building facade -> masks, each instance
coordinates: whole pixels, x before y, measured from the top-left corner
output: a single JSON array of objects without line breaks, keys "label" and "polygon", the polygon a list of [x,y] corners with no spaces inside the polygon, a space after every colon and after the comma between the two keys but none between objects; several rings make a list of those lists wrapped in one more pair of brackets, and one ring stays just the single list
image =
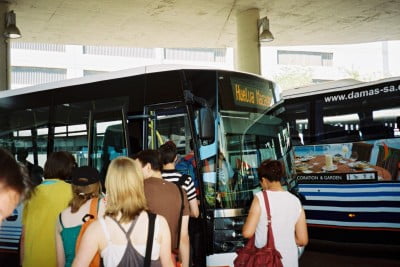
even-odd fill
[{"label": "building facade", "polygon": [[13,42],[11,46],[11,89],[13,89],[62,80],[86,76],[100,73],[120,70],[138,67],[146,65],[165,64],[178,64],[198,66],[203,66],[226,69],[233,69],[233,50],[229,48],[204,49],[202,48],[141,48],[69,45]]},{"label": "building facade", "polygon": [[290,88],[328,81],[343,79],[354,79],[362,81],[371,81],[384,78],[396,76],[400,76],[400,41],[384,41],[384,42],[344,45],[273,47],[266,47],[262,48],[263,76],[278,82],[284,90]]}]

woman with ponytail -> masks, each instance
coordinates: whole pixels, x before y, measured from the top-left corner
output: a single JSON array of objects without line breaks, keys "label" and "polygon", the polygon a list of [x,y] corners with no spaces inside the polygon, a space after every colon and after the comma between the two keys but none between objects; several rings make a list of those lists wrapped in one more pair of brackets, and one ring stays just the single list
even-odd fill
[{"label": "woman with ponytail", "polygon": [[[73,196],[67,208],[63,211],[60,214],[57,221],[56,234],[57,258],[57,267],[70,267],[75,256],[75,253],[79,245],[80,238],[90,222],[97,218],[98,214],[104,214],[105,207],[104,202],[100,200],[101,192],[101,185],[98,171],[91,167],[86,166],[73,169],[71,180]],[[100,255],[94,258],[90,266],[100,266]]]}]

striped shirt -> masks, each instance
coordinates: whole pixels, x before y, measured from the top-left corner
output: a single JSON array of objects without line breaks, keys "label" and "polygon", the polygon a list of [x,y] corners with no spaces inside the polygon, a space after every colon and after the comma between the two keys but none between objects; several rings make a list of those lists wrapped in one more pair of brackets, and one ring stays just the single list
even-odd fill
[{"label": "striped shirt", "polygon": [[[196,191],[193,180],[190,176],[186,176],[185,180],[181,186],[186,193],[189,201],[196,198]],[[174,182],[172,183],[178,184],[179,181],[182,176],[182,174],[178,172],[178,171],[174,169],[175,170],[163,170],[162,175],[163,179],[169,182]]]}]

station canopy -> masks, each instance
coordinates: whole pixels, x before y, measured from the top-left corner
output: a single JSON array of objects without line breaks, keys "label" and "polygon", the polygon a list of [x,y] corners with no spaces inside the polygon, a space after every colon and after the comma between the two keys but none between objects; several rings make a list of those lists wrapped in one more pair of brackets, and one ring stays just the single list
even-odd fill
[{"label": "station canopy", "polygon": [[17,24],[23,36],[19,41],[28,42],[97,45],[113,45],[135,47],[190,47],[213,48],[234,47],[236,42],[236,17],[238,13],[253,8],[260,9],[260,17],[268,16],[271,31],[276,39],[267,45],[308,45],[357,43],[400,39],[400,0],[237,0],[94,0],[10,0],[10,8],[16,12]]}]

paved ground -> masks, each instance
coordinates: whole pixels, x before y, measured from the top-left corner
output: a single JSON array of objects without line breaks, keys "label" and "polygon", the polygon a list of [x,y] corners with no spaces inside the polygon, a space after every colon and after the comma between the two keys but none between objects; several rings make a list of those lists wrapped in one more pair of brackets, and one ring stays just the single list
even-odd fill
[{"label": "paved ground", "polygon": [[300,267],[334,267],[338,266],[343,267],[353,267],[357,266],[368,267],[400,267],[400,240],[399,242],[399,246],[367,245],[363,244],[355,244],[337,243],[325,241],[311,240],[300,260]]},{"label": "paved ground", "polygon": [[[311,240],[300,260],[300,267],[371,267],[400,267],[400,241],[398,246],[367,245],[363,244],[352,244],[328,242],[328,241]],[[0,251],[0,267],[18,267],[18,254],[14,253],[5,255]]]}]

